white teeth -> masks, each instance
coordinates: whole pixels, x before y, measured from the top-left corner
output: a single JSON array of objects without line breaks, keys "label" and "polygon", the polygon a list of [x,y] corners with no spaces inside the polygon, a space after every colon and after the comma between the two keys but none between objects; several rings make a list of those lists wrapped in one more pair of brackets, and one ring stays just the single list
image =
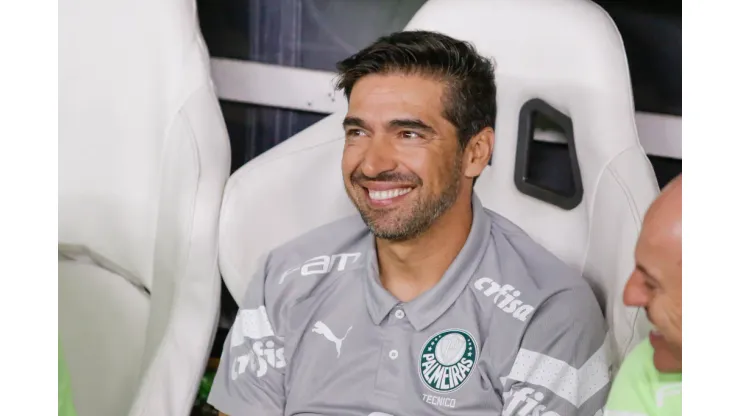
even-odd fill
[{"label": "white teeth", "polygon": [[389,199],[403,195],[411,191],[411,188],[398,188],[394,189],[379,191],[374,191],[370,190],[369,193],[370,199],[376,201]]}]

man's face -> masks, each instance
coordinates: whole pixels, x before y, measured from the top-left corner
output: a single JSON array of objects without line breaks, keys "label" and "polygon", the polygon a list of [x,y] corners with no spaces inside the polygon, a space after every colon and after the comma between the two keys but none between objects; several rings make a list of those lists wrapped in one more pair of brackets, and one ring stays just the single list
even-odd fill
[{"label": "man's face", "polygon": [[366,76],[356,83],[350,95],[348,112],[344,122],[346,140],[343,154],[342,167],[345,188],[369,228],[378,238],[396,241],[409,240],[426,231],[436,219],[454,205],[461,190],[462,152],[459,148],[455,127],[443,117],[442,99],[446,86],[441,82],[421,76],[388,74]]},{"label": "man's face", "polygon": [[[680,222],[657,230],[646,221],[635,250],[636,267],[625,288],[624,295],[625,304],[645,308],[648,318],[655,328],[650,335],[650,341],[654,349],[654,365],[660,372],[681,372],[682,350],[682,279]],[[677,231],[669,227],[678,227]]]}]

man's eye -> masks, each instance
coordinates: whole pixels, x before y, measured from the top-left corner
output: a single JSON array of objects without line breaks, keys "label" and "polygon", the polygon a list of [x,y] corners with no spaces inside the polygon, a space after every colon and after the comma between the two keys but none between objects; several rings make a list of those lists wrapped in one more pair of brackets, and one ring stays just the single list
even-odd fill
[{"label": "man's eye", "polygon": [[658,287],[657,282],[656,282],[651,278],[645,277],[644,280],[644,284],[647,289],[652,292],[656,291]]},{"label": "man's eye", "polygon": [[416,139],[421,138],[421,134],[420,136],[418,133],[411,131],[403,131],[401,134],[402,138],[407,139]]},{"label": "man's eye", "polygon": [[347,130],[345,134],[347,138],[358,137],[364,136],[365,134],[362,130],[356,129],[349,129],[351,130]]}]

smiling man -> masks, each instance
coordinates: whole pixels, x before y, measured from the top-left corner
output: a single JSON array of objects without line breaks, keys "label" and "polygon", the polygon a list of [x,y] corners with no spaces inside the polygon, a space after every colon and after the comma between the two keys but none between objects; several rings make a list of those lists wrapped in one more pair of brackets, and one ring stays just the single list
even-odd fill
[{"label": "smiling man", "polygon": [[626,305],[644,308],[654,328],[647,339],[637,346],[626,359],[615,381],[614,388],[610,395],[606,414],[613,416],[680,416],[682,412],[682,268],[682,175],[666,186],[647,212],[635,251],[636,267],[625,287],[623,300]]},{"label": "smiling man", "polygon": [[344,122],[345,140],[342,167],[345,189],[360,214],[318,228],[272,251],[251,283],[228,339],[209,400],[218,410],[231,415],[448,415],[595,416],[604,405],[609,384],[605,321],[591,289],[581,277],[509,221],[483,207],[473,191],[473,183],[486,166],[493,150],[496,90],[491,62],[477,54],[470,44],[431,32],[400,32],[385,37],[338,64],[339,84],[350,104]]}]

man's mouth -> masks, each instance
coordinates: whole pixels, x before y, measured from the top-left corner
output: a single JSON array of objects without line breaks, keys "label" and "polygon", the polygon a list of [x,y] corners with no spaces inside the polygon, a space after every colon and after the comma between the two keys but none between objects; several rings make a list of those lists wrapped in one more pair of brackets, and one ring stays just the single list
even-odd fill
[{"label": "man's mouth", "polygon": [[370,206],[374,208],[389,208],[405,198],[415,187],[407,184],[400,184],[387,182],[383,183],[377,182],[379,183],[371,183],[360,185],[367,196],[367,201]]},{"label": "man's mouth", "polygon": [[649,334],[649,338],[650,342],[653,347],[654,348],[658,348],[664,343],[665,339],[663,335],[654,325]]},{"label": "man's mouth", "polygon": [[413,188],[407,187],[405,188],[398,188],[383,190],[373,190],[367,189],[369,197],[372,201],[385,201],[402,196],[410,192]]}]

